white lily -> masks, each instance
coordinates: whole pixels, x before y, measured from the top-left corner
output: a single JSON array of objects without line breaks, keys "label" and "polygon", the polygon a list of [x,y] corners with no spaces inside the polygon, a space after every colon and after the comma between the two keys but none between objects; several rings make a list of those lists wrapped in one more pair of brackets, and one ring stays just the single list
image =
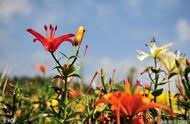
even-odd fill
[{"label": "white lily", "polygon": [[180,52],[178,50],[177,54],[176,54],[172,52],[167,52],[161,55],[159,59],[160,62],[165,68],[168,72],[169,73],[177,73],[178,71],[177,64],[176,66],[176,62],[177,60],[181,67],[186,64],[184,63],[186,62],[184,57],[182,56],[180,56]]},{"label": "white lily", "polygon": [[151,41],[149,45],[148,46],[150,50],[150,54],[148,53],[146,53],[140,50],[137,50],[137,58],[141,61],[142,61],[148,57],[155,58],[159,58],[160,55],[168,50],[168,47],[172,45],[174,43],[170,43],[160,47],[157,47],[154,41]]}]

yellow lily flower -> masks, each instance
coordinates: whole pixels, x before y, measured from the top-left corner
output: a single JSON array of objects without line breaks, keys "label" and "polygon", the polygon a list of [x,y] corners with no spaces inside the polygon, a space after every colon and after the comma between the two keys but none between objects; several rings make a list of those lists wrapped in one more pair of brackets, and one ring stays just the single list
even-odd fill
[{"label": "yellow lily flower", "polygon": [[148,46],[150,50],[150,53],[146,53],[140,50],[137,50],[137,58],[141,61],[142,61],[148,57],[153,58],[159,58],[160,55],[168,50],[168,47],[172,45],[172,43],[170,43],[160,47],[157,47],[154,41],[151,41]]}]

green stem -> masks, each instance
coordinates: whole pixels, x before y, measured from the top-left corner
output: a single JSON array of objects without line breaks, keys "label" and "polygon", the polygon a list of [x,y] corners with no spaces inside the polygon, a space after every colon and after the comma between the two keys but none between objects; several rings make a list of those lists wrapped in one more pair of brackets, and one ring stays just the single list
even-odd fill
[{"label": "green stem", "polygon": [[63,112],[64,116],[64,120],[66,118],[67,106],[66,107],[67,103],[67,77],[65,77],[64,80],[65,81],[64,92],[63,91],[64,95],[63,93],[64,98],[63,96],[64,99],[63,99],[65,107],[64,110],[64,114]]},{"label": "green stem", "polygon": [[71,66],[76,62],[79,52],[79,48],[76,53],[76,55],[74,59],[71,64]]},{"label": "green stem", "polygon": [[[159,77],[158,73],[155,73],[155,77],[154,90],[156,90],[158,86],[158,81]],[[157,68],[157,62],[155,57],[154,59],[154,66],[156,70]],[[156,96],[154,96],[154,102],[156,102]]]},{"label": "green stem", "polygon": [[185,109],[184,118],[186,121],[187,119],[187,109]]},{"label": "green stem", "polygon": [[[52,51],[51,54],[56,63],[57,65],[58,63],[58,66],[62,67],[60,63],[57,59],[53,53]],[[60,75],[62,75],[61,71],[57,68],[57,72],[58,71]]]},{"label": "green stem", "polygon": [[[61,101],[62,99],[64,103],[64,107],[65,107],[63,112],[64,118],[65,120],[66,116],[66,111],[67,111],[66,107],[67,101],[67,76],[63,76],[62,72],[57,68],[57,70],[60,74],[63,78],[64,77],[65,84],[64,89],[64,91],[61,97]],[[59,61],[57,59],[53,53],[51,51],[51,54],[55,61],[58,65],[58,66],[62,67]],[[61,107],[58,114],[58,118],[60,118],[62,111]],[[64,68],[60,68],[62,69]]]},{"label": "green stem", "polygon": [[104,90],[105,93],[107,93],[107,90],[105,85],[103,73],[103,69],[101,69],[101,80]]},{"label": "green stem", "polygon": [[172,107],[171,94],[171,89],[169,79],[168,80],[168,89],[169,101],[170,108],[172,111]]},{"label": "green stem", "polygon": [[75,57],[71,64],[71,66],[75,63],[78,57],[79,52],[80,48],[80,45],[79,45],[77,50],[76,53]]},{"label": "green stem", "polygon": [[148,70],[148,75],[154,85],[154,81],[149,71]]},{"label": "green stem", "polygon": [[76,47],[73,47],[72,52],[71,50],[70,56],[66,63],[67,63],[67,66],[70,62],[70,57],[74,55],[75,50],[76,52]]}]

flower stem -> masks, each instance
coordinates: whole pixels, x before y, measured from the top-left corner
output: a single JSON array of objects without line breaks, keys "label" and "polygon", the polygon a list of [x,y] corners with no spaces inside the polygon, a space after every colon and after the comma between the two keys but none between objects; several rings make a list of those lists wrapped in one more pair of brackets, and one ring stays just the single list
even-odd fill
[{"label": "flower stem", "polygon": [[[57,65],[58,63],[58,66],[62,67],[60,63],[57,59],[53,53],[52,51],[51,54],[56,63]],[[59,69],[58,67],[57,70],[62,77],[62,74],[60,70]]]},{"label": "flower stem", "polygon": [[62,99],[64,102],[64,107],[65,105],[63,116],[64,114],[64,120],[66,118],[66,114],[67,108],[66,103],[67,105],[67,77],[64,78],[65,83],[63,95],[63,99]]},{"label": "flower stem", "polygon": [[168,89],[169,101],[170,108],[172,111],[172,106],[171,95],[171,91],[170,82],[168,78]]},{"label": "flower stem", "polygon": [[[154,90],[157,90],[158,84],[159,74],[157,73],[155,73],[155,79],[154,86]],[[157,69],[157,61],[155,57],[154,60],[154,68]],[[156,96],[154,96],[154,102],[156,102]]]},{"label": "flower stem", "polygon": [[[64,109],[63,114],[64,120],[66,118],[67,106],[66,108],[67,100],[67,75],[63,75],[63,72],[62,74],[63,70],[61,71],[58,67],[57,70],[61,76],[61,77],[65,77],[63,78],[65,83],[64,87],[64,91],[61,97],[61,101],[62,99],[64,104]],[[59,61],[58,60],[52,52],[51,53],[51,54],[54,59],[56,63],[57,65],[58,63],[58,66],[62,67]],[[62,111],[61,107],[58,114],[58,118],[60,118]],[[62,69],[64,68],[60,68]]]}]

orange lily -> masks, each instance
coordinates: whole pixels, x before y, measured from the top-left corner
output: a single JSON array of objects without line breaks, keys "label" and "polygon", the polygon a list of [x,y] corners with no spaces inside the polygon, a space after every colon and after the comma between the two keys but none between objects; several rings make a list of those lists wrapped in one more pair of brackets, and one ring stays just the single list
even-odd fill
[{"label": "orange lily", "polygon": [[47,67],[40,64],[35,64],[34,67],[36,68],[44,74],[48,73],[47,72]]},{"label": "orange lily", "polygon": [[[162,109],[168,111],[173,117],[174,115],[174,114],[167,106],[155,103],[152,103],[150,99],[147,97],[143,96],[135,91],[134,94],[130,93],[127,89],[126,92],[117,91],[113,93],[110,93],[105,96],[105,98],[102,98],[95,102],[95,105],[97,105],[101,103],[107,103],[111,104],[111,110],[116,114],[117,120],[117,124],[120,124],[120,115],[131,119],[128,121],[134,120],[134,117],[135,115],[139,114],[143,114],[144,111],[153,108],[157,108]],[[129,83],[127,83],[126,88],[129,88]],[[136,120],[138,119],[135,119]]]},{"label": "orange lily", "polygon": [[26,30],[28,32],[32,34],[36,37],[33,41],[34,43],[37,40],[41,42],[45,49],[46,50],[52,53],[56,51],[56,50],[62,42],[67,41],[71,43],[72,45],[76,45],[76,43],[71,39],[70,38],[76,35],[72,34],[68,34],[60,36],[61,37],[54,38],[55,31],[57,30],[57,26],[53,27],[51,24],[49,27],[50,33],[50,37],[48,34],[48,28],[45,24],[44,26],[44,30],[45,28],[47,38],[43,36],[34,30],[30,28]]}]

